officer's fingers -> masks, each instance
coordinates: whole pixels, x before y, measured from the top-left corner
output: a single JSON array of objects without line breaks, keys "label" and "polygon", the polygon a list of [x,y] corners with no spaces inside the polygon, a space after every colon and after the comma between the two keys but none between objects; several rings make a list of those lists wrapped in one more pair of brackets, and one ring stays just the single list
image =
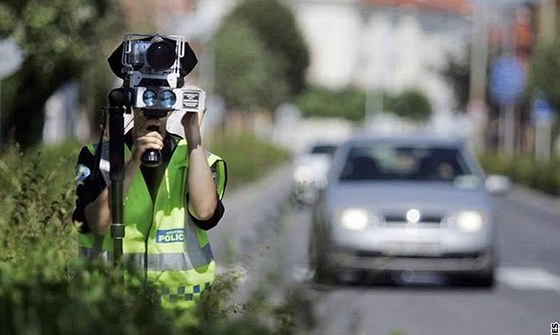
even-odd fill
[{"label": "officer's fingers", "polygon": [[155,131],[152,131],[147,133],[143,136],[148,137],[153,137],[157,138],[162,141],[163,141],[163,137],[159,132]]},{"label": "officer's fingers", "polygon": [[137,141],[137,145],[144,150],[148,148],[153,149],[157,149],[159,150],[163,148],[163,141],[156,137],[143,136],[145,137],[138,138]]},{"label": "officer's fingers", "polygon": [[151,132],[137,139],[137,142],[143,142],[141,143],[148,142],[159,142],[163,143],[163,138],[160,133],[155,132]]}]

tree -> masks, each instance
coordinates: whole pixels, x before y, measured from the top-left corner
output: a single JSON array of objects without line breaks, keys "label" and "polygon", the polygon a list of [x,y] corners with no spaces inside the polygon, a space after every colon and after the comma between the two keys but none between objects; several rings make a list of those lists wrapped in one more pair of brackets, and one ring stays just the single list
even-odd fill
[{"label": "tree", "polygon": [[293,13],[278,0],[246,0],[233,10],[229,19],[235,21],[242,21],[248,24],[251,29],[257,34],[259,40],[263,43],[265,48],[271,51],[273,56],[279,63],[283,64],[283,73],[289,84],[289,93],[294,95],[299,93],[306,87],[306,71],[309,65],[310,61],[309,51],[301,34],[297,26]]},{"label": "tree", "polygon": [[558,111],[560,107],[560,40],[556,41],[556,42],[538,47],[535,52],[530,64],[529,87],[530,94],[542,93],[553,103]]},{"label": "tree", "polygon": [[315,87],[305,91],[298,99],[298,107],[301,109],[303,116],[308,117],[316,116],[321,117],[334,117],[343,118],[352,121],[360,121],[363,119],[365,107],[365,93],[361,90],[355,87],[348,87],[341,90],[336,90],[320,87]]},{"label": "tree", "polygon": [[[553,43],[541,46],[536,50],[530,64],[529,85],[529,99],[534,95],[539,94],[543,94],[553,105],[556,111],[560,111],[560,38]],[[554,138],[560,137],[560,118],[557,113],[556,121],[554,125],[552,133]]]},{"label": "tree", "polygon": [[247,111],[254,107],[265,107],[272,109],[286,97],[287,86],[282,75],[282,67],[274,59],[270,52],[266,49],[252,29],[243,21],[226,20],[219,29],[216,36],[216,91],[224,97],[228,109],[234,108]]},{"label": "tree", "polygon": [[44,121],[44,105],[48,98],[63,84],[72,79],[79,79],[82,73],[105,60],[110,51],[107,42],[114,48],[115,40],[110,38],[120,31],[119,10],[116,0],[55,0],[46,2],[38,0],[4,0],[0,5],[0,36],[11,37],[19,44],[25,55],[21,69],[5,81],[3,96],[3,111],[7,118],[7,125],[15,140],[25,148],[37,144],[41,140]]},{"label": "tree", "polygon": [[431,105],[427,97],[420,91],[414,89],[410,89],[390,99],[389,106],[390,111],[403,118],[416,122],[422,122],[426,121],[431,117],[432,111]]},{"label": "tree", "polygon": [[448,56],[446,64],[439,72],[443,78],[450,86],[452,88],[455,100],[455,107],[460,111],[466,111],[466,108],[469,101],[470,77],[470,49],[467,49],[463,56]]}]

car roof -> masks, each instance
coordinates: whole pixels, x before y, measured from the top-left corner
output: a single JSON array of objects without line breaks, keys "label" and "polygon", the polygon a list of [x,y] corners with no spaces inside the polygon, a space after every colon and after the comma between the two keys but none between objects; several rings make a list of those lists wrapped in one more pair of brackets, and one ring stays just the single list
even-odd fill
[{"label": "car roof", "polygon": [[372,135],[356,135],[345,141],[344,145],[355,146],[365,145],[379,143],[389,143],[401,145],[418,144],[432,146],[449,146],[462,147],[467,144],[464,138],[450,136],[428,135],[386,135],[382,136]]}]

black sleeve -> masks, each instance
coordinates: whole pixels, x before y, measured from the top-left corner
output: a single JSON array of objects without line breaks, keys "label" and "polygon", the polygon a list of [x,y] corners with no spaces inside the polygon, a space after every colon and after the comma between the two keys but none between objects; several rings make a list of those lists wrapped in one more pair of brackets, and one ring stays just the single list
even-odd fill
[{"label": "black sleeve", "polygon": [[106,184],[100,172],[97,179],[93,179],[94,165],[95,158],[93,154],[89,151],[87,147],[83,147],[80,152],[76,166],[76,175],[75,180],[77,184],[76,191],[76,197],[75,208],[72,214],[72,220],[83,223],[80,230],[83,233],[89,232],[89,227],[85,217],[84,208],[85,210],[86,205],[94,201],[106,186]]},{"label": "black sleeve", "polygon": [[195,217],[188,210],[190,216],[192,220],[197,226],[198,227],[203,230],[209,230],[216,226],[222,217],[225,211],[225,207],[224,207],[222,202],[219,198],[218,201],[217,206],[213,214],[209,219],[205,220],[200,220]]},{"label": "black sleeve", "polygon": [[[209,219],[205,220],[200,220],[193,216],[188,209],[188,205],[187,210],[192,221],[201,229],[205,230],[209,230],[216,226],[220,220],[224,216],[225,208],[218,194],[218,201],[217,206],[213,214]],[[216,168],[214,165],[210,168],[213,176],[215,182],[217,173]],[[189,199],[187,193],[187,203],[188,204]]]}]

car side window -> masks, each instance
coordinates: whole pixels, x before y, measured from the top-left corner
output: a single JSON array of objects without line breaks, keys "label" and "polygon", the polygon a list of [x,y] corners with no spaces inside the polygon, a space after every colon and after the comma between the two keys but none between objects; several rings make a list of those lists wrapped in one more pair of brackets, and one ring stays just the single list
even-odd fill
[{"label": "car side window", "polygon": [[348,159],[342,173],[341,180],[356,180],[373,179],[378,176],[378,168],[376,163],[374,159],[368,156],[353,156]]}]

